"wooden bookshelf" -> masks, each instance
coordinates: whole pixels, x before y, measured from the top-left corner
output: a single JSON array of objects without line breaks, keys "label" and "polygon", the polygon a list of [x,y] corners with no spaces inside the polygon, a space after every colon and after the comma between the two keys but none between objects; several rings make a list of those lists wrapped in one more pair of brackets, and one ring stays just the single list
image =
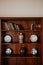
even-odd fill
[{"label": "wooden bookshelf", "polygon": [[[43,17],[0,17],[0,65],[35,65],[33,64],[38,65],[43,65]],[[30,36],[34,34],[37,35],[38,39],[36,42],[32,42],[30,39]],[[5,42],[4,38],[6,35],[10,35],[11,37],[11,41],[9,42]],[[23,43],[20,43],[19,40],[19,34],[22,33],[23,33],[24,38],[23,39]],[[6,49],[9,48],[13,51],[12,52],[10,55],[6,54]],[[37,50],[37,54],[35,55],[32,54],[32,50],[33,48]],[[21,52],[22,49],[23,52]]]}]

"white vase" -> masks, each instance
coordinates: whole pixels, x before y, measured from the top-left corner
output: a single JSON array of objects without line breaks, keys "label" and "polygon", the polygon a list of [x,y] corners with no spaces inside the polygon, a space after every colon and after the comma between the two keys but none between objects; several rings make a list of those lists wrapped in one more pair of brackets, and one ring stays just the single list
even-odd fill
[{"label": "white vase", "polygon": [[24,34],[20,33],[19,38],[19,43],[23,43],[23,35]]}]

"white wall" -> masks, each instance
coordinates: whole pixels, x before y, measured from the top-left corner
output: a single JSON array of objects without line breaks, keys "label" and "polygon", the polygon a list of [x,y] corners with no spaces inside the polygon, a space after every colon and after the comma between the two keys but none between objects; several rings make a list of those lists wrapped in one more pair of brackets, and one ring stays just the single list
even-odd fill
[{"label": "white wall", "polygon": [[43,17],[43,0],[0,0],[0,17]]}]

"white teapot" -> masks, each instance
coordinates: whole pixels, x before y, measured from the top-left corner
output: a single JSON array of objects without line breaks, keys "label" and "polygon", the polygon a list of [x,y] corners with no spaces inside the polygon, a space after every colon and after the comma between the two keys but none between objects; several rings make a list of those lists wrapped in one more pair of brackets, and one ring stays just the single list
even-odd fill
[{"label": "white teapot", "polygon": [[8,56],[9,55],[12,53],[12,49],[11,48],[7,48],[5,52]]},{"label": "white teapot", "polygon": [[34,47],[31,51],[32,54],[35,55],[37,54],[37,51]]}]

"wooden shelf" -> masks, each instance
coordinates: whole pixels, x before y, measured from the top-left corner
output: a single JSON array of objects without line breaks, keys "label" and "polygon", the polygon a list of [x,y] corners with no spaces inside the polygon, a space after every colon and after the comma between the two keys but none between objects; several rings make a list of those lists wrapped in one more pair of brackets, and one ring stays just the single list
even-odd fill
[{"label": "wooden shelf", "polygon": [[40,45],[40,43],[33,43],[29,42],[25,43],[20,43],[16,42],[18,43],[14,42],[16,43],[3,43],[0,45],[26,45],[24,44],[33,45]]},{"label": "wooden shelf", "polygon": [[15,55],[11,55],[7,56],[8,55],[1,57],[4,58],[40,58],[40,54],[36,55],[28,54],[28,55],[16,54]]},{"label": "wooden shelf", "polygon": [[40,32],[40,30],[1,30],[2,32],[6,32],[10,31],[15,32],[24,32],[22,31],[27,32]]},{"label": "wooden shelf", "polygon": [[36,56],[30,57],[12,57],[6,56],[8,57],[1,57],[4,58],[39,58],[40,60],[40,57],[34,57]]}]

